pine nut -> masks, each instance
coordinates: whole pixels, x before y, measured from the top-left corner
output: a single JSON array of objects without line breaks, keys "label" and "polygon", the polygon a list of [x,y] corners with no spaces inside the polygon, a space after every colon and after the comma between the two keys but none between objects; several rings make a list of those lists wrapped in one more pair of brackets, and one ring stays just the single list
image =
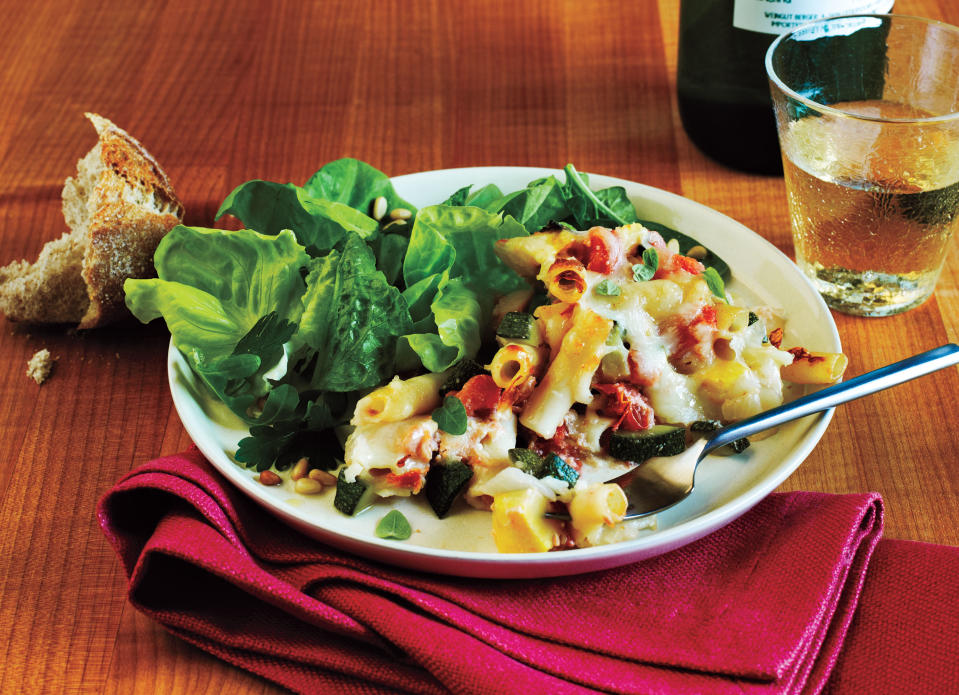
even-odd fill
[{"label": "pine nut", "polygon": [[388,203],[387,199],[383,196],[379,196],[372,202],[372,217],[378,221],[384,217],[387,211]]},{"label": "pine nut", "polygon": [[297,461],[292,470],[291,474],[291,478],[296,481],[307,476],[309,472],[309,461],[307,457],[303,457]]},{"label": "pine nut", "polygon": [[390,211],[389,216],[392,220],[409,220],[412,216],[412,212],[408,209],[400,207],[394,209]]},{"label": "pine nut", "polygon": [[685,255],[700,261],[704,259],[707,256],[708,252],[706,248],[700,245],[695,245],[689,249]]},{"label": "pine nut", "polygon": [[401,227],[406,225],[408,223],[404,220],[400,219],[395,219],[383,227],[383,231],[389,230],[392,227]]},{"label": "pine nut", "polygon": [[270,470],[261,471],[258,478],[260,483],[264,485],[271,486],[279,485],[282,481],[280,477],[277,474]]},{"label": "pine nut", "polygon": [[295,491],[300,494],[316,494],[322,492],[323,488],[323,485],[317,481],[309,477],[297,479],[294,486]]},{"label": "pine nut", "polygon": [[318,469],[313,469],[309,471],[308,477],[318,482],[322,485],[331,486],[335,485],[337,481],[336,477],[329,473],[329,472]]}]

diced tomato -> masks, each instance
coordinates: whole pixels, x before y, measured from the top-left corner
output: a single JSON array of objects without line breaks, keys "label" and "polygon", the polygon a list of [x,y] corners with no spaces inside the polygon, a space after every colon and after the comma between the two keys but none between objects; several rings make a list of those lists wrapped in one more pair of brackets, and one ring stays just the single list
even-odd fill
[{"label": "diced tomato", "polygon": [[679,254],[673,254],[665,259],[660,258],[660,264],[654,276],[655,279],[660,279],[678,272],[685,272],[694,275],[699,275],[705,270],[705,266],[699,261],[693,258]]},{"label": "diced tomato", "polygon": [[668,330],[674,332],[676,337],[675,347],[670,356],[670,361],[673,366],[682,373],[690,373],[702,364],[706,354],[702,346],[711,345],[716,331],[716,309],[712,304],[706,304],[689,322],[681,320],[669,323]]},{"label": "diced tomato", "polygon": [[470,378],[459,392],[454,394],[463,404],[468,416],[473,416],[483,418],[491,414],[498,406],[503,391],[494,383],[492,376],[485,374],[480,374]]},{"label": "diced tomato", "polygon": [[623,256],[620,239],[610,229],[603,227],[594,227],[589,233],[589,260],[587,264],[588,270],[604,274],[612,273]]},{"label": "diced tomato", "polygon": [[389,472],[386,477],[386,481],[389,486],[397,488],[408,488],[414,493],[418,493],[422,487],[424,480],[421,470],[410,470],[400,474]]},{"label": "diced tomato", "polygon": [[612,269],[609,250],[605,241],[599,235],[591,235],[589,241],[589,260],[586,266],[588,270],[604,274],[608,274]]},{"label": "diced tomato", "polygon": [[679,322],[677,329],[679,338],[677,346],[672,355],[679,356],[687,352],[696,346],[701,340],[701,331],[696,329],[701,326],[716,326],[716,309],[711,305],[705,305],[690,322],[685,324]]},{"label": "diced tomato", "polygon": [[607,396],[606,404],[600,412],[605,416],[618,418],[611,429],[616,430],[620,428],[629,431],[637,431],[649,429],[654,423],[654,413],[653,409],[641,392],[634,386],[624,383],[596,384],[592,387]]}]

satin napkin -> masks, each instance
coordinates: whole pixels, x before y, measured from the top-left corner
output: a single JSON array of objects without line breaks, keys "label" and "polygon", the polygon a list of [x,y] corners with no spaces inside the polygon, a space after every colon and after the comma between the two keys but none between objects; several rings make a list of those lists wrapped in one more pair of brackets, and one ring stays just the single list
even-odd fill
[{"label": "satin napkin", "polygon": [[817,692],[824,687],[838,659],[882,526],[882,505],[878,495],[772,494],[734,522],[703,539],[656,558],[619,568],[570,577],[534,580],[484,580],[442,576],[381,565],[327,547],[288,528],[233,487],[194,449],[146,463],[120,480],[98,503],[98,519],[129,577],[129,600],[140,610],[188,642],[296,692],[385,693],[717,693],[758,694]]}]

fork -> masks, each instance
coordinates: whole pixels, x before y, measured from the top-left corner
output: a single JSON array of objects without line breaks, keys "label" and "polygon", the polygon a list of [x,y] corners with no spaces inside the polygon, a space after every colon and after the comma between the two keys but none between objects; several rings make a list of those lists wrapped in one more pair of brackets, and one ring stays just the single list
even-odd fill
[{"label": "fork", "polygon": [[624,487],[628,503],[626,519],[648,516],[672,507],[687,497],[694,489],[696,469],[709,453],[736,440],[805,416],[819,412],[959,363],[959,345],[950,343],[830,386],[716,431],[707,439],[700,440],[679,456],[653,458],[642,463],[631,473],[632,478]]}]

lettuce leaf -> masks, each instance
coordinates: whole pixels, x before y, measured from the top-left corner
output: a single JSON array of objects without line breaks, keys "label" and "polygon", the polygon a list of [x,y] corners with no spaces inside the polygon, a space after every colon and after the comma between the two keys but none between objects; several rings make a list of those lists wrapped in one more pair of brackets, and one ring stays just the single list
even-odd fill
[{"label": "lettuce leaf", "polygon": [[[254,403],[271,389],[265,375],[284,359],[283,343],[291,336],[302,311],[301,299],[306,289],[300,270],[310,259],[289,230],[270,237],[250,230],[231,231],[177,226],[167,234],[156,249],[155,260],[158,278],[142,280],[130,279],[123,284],[128,308],[143,323],[163,316],[171,333],[173,344],[184,354],[191,367],[236,414],[247,421],[255,419],[249,412]],[[289,401],[289,394],[279,393],[270,408],[285,410],[278,403]]]},{"label": "lettuce leaf", "polygon": [[374,254],[368,245],[356,235],[349,235],[341,251],[337,249],[311,262],[297,340],[306,346],[302,359],[305,366],[299,371],[309,382],[312,388],[324,391],[345,392],[377,386],[392,378],[397,339],[412,328],[408,307],[398,288],[390,285],[383,273],[377,269]]},{"label": "lettuce leaf", "polygon": [[363,213],[370,213],[372,202],[381,195],[387,199],[388,209],[405,208],[415,213],[417,208],[398,196],[390,180],[385,174],[366,163],[352,158],[343,158],[327,164],[310,177],[303,187],[308,195],[316,199],[321,199],[344,204]]},{"label": "lettuce leaf", "polygon": [[484,328],[489,322],[494,297],[526,286],[525,282],[499,260],[492,248],[498,239],[528,235],[526,229],[514,219],[471,206],[435,205],[420,210],[412,229],[402,274],[407,287],[403,294],[416,329],[403,337],[402,353],[412,350],[424,367],[433,372],[443,371],[465,357],[474,357],[481,346]]},{"label": "lettuce leaf", "polygon": [[370,217],[343,203],[314,197],[305,189],[290,183],[283,184],[259,180],[251,180],[240,185],[229,194],[216,213],[216,220],[229,213],[240,220],[246,227],[267,235],[274,235],[285,229],[292,230],[300,244],[309,250],[312,255],[319,255],[331,249],[346,237],[348,232],[353,232],[365,239],[375,236],[379,227],[378,223]]}]

